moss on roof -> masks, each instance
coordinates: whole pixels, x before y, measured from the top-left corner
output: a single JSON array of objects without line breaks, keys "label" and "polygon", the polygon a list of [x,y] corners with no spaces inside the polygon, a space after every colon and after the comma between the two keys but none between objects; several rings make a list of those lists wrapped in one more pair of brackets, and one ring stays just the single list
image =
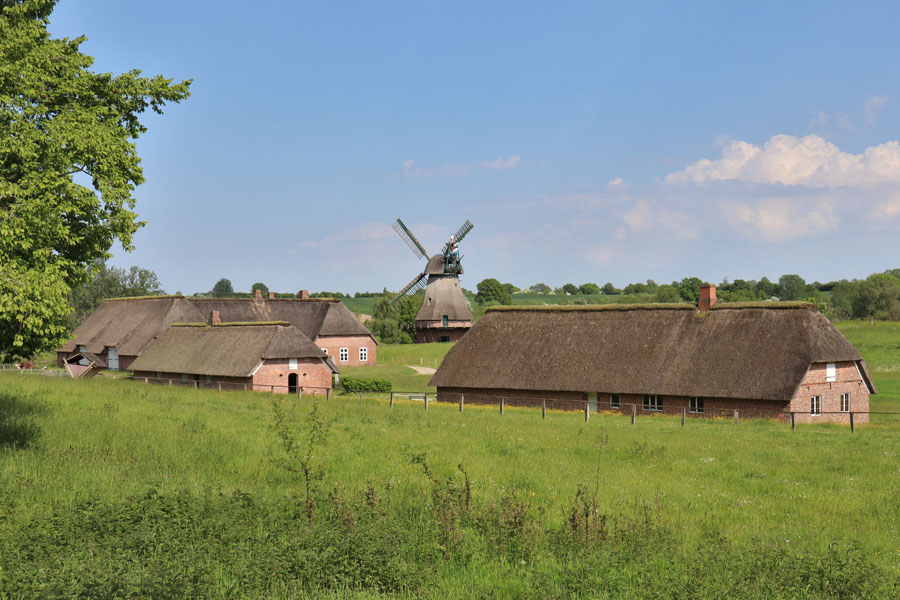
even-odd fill
[{"label": "moss on roof", "polygon": [[585,311],[589,312],[604,311],[657,310],[663,309],[674,310],[696,310],[696,306],[685,303],[637,303],[633,304],[611,304],[589,305],[552,305],[530,306],[497,306],[488,308],[487,312],[513,312],[517,311],[540,312],[544,311],[549,312]]},{"label": "moss on roof", "polygon": [[127,297],[109,298],[103,301],[122,301],[133,300],[156,299],[183,298],[185,297],[180,294],[175,294],[173,295],[153,295],[139,296]]},{"label": "moss on roof", "polygon": [[818,311],[817,305],[803,301],[753,301],[750,302],[717,303],[712,306],[712,310],[727,309],[805,309],[814,311]]}]

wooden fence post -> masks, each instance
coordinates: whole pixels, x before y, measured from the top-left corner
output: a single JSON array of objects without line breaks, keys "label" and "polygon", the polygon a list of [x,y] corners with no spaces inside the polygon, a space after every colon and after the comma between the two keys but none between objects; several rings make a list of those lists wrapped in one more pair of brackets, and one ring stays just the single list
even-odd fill
[{"label": "wooden fence post", "polygon": [[222,392],[222,383],[220,382],[218,382],[218,391]]},{"label": "wooden fence post", "polygon": [[330,388],[326,388],[326,401],[328,401],[330,400],[331,390]]},{"label": "wooden fence post", "polygon": [[546,417],[546,399],[542,400],[542,418],[545,419]]},{"label": "wooden fence post", "polygon": [[424,406],[426,412],[428,409],[428,396],[427,391],[424,395]]},{"label": "wooden fence post", "polygon": [[635,424],[636,410],[636,404],[632,404],[632,408],[631,423],[633,425]]},{"label": "wooden fence post", "polygon": [[144,379],[144,383],[146,384],[149,383],[149,378],[145,377]]},{"label": "wooden fence post", "polygon": [[739,419],[738,413],[738,410],[734,410],[734,421],[737,426]]},{"label": "wooden fence post", "polygon": [[196,390],[198,386],[198,381],[196,380],[194,380],[193,382],[193,386]]},{"label": "wooden fence post", "polygon": [[298,388],[298,399],[302,399],[303,392],[303,388],[302,386]]},{"label": "wooden fence post", "polygon": [[364,392],[360,391],[359,398],[359,404],[361,407],[363,400],[363,393]]},{"label": "wooden fence post", "polygon": [[792,410],[790,414],[791,422],[791,430],[793,431],[795,428],[795,414]]},{"label": "wooden fence post", "polygon": [[243,391],[247,392],[247,385],[245,382],[243,385]]},{"label": "wooden fence post", "polygon": [[459,412],[463,412],[464,408],[464,394],[460,394],[459,408]]},{"label": "wooden fence post", "polygon": [[850,421],[851,433],[855,433],[855,430],[854,413],[852,412],[849,413]]},{"label": "wooden fence post", "polygon": [[682,408],[681,422],[681,426],[684,427],[685,425],[686,408]]},{"label": "wooden fence post", "polygon": [[394,393],[395,392],[391,391],[390,396],[390,408],[393,408],[394,406]]},{"label": "wooden fence post", "polygon": [[504,399],[502,396],[500,399],[500,414],[503,415],[504,413],[504,403],[505,405]]},{"label": "wooden fence post", "polygon": [[589,402],[585,402],[584,412],[585,422],[589,422],[590,414],[590,407]]}]

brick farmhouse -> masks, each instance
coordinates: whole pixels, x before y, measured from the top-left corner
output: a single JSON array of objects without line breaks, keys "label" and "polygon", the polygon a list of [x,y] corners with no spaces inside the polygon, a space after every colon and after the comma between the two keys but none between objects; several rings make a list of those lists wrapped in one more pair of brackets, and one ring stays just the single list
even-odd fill
[{"label": "brick farmhouse", "polygon": [[260,323],[174,324],[148,345],[131,364],[134,378],[160,383],[176,383],[225,389],[241,389],[282,393],[306,392],[323,394],[332,388],[332,375],[338,372],[334,365],[314,343],[297,328],[286,322]]},{"label": "brick farmhouse", "polygon": [[253,322],[289,322],[334,360],[337,366],[375,365],[376,361],[377,342],[365,326],[338,299],[276,299],[271,291],[265,299],[258,289],[254,298],[203,298],[172,296],[112,299],[103,301],[74,332],[73,339],[57,350],[57,361],[60,366],[71,356],[78,352],[89,352],[100,358],[113,370],[129,370],[133,362],[153,340],[174,323]]},{"label": "brick farmhouse", "polygon": [[651,414],[686,412],[688,416],[731,416],[736,409],[743,416],[789,419],[792,412],[798,422],[849,422],[851,410],[858,422],[868,422],[869,396],[876,391],[862,356],[815,306],[805,303],[772,302],[716,304],[715,287],[708,284],[701,288],[700,307],[678,304],[530,307],[498,307],[490,310],[448,354],[429,384],[437,387],[437,401],[457,402],[462,394],[466,403],[499,403],[501,397],[511,405],[535,405],[544,401],[551,407],[605,409]]}]

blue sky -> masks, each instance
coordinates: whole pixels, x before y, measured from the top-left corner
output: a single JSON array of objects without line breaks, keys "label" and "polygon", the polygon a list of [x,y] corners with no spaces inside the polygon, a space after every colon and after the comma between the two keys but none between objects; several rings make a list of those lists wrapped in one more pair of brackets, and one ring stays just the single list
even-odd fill
[{"label": "blue sky", "polygon": [[205,292],[222,276],[244,291],[258,280],[279,291],[399,289],[423,268],[389,226],[398,216],[434,251],[469,217],[476,227],[462,245],[466,288],[489,276],[523,287],[534,283],[668,281],[691,275],[712,281],[798,273],[811,281],[858,277],[900,265],[900,38],[896,34],[900,6],[895,3],[688,3],[474,3],[126,2],[107,0],[61,0],[51,19],[50,31],[58,37],[88,36],[82,50],[96,58],[94,70],[120,72],[133,68],[177,79],[194,78],[191,99],[145,119],[150,131],[138,141],[147,182],[136,190],[137,211],[146,222],[129,254],[116,247],[114,265],[151,267],[168,291]]}]

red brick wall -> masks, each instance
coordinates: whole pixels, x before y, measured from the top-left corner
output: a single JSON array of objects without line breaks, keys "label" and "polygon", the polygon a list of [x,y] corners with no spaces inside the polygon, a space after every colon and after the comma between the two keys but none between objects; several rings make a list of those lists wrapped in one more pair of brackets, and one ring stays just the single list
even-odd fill
[{"label": "red brick wall", "polygon": [[[869,412],[869,394],[868,389],[857,368],[855,362],[836,362],[835,382],[826,382],[826,363],[813,363],[810,367],[790,402],[790,410],[794,411],[796,422],[821,422],[825,421],[845,423],[849,423],[849,413],[840,413],[840,398],[842,393],[850,393],[850,410],[854,412]],[[821,415],[811,415],[811,396],[821,396]],[[853,415],[857,423],[867,423],[869,419],[868,414]]]},{"label": "red brick wall", "polygon": [[276,393],[288,393],[289,374],[295,373],[299,379],[297,385],[305,392],[320,394],[325,394],[327,390],[332,388],[331,370],[320,359],[298,359],[297,370],[289,369],[289,359],[267,359],[259,368],[252,378],[253,388],[257,391],[272,391]]},{"label": "red brick wall", "polygon": [[[352,366],[375,365],[377,360],[376,351],[377,346],[374,340],[371,336],[318,336],[313,342],[321,348],[327,349],[329,357],[331,357],[338,369],[345,366]],[[339,351],[342,346],[348,348],[349,354],[349,360],[345,362],[339,361]],[[359,348],[366,347],[368,351],[368,356],[365,362],[359,362]]]}]

